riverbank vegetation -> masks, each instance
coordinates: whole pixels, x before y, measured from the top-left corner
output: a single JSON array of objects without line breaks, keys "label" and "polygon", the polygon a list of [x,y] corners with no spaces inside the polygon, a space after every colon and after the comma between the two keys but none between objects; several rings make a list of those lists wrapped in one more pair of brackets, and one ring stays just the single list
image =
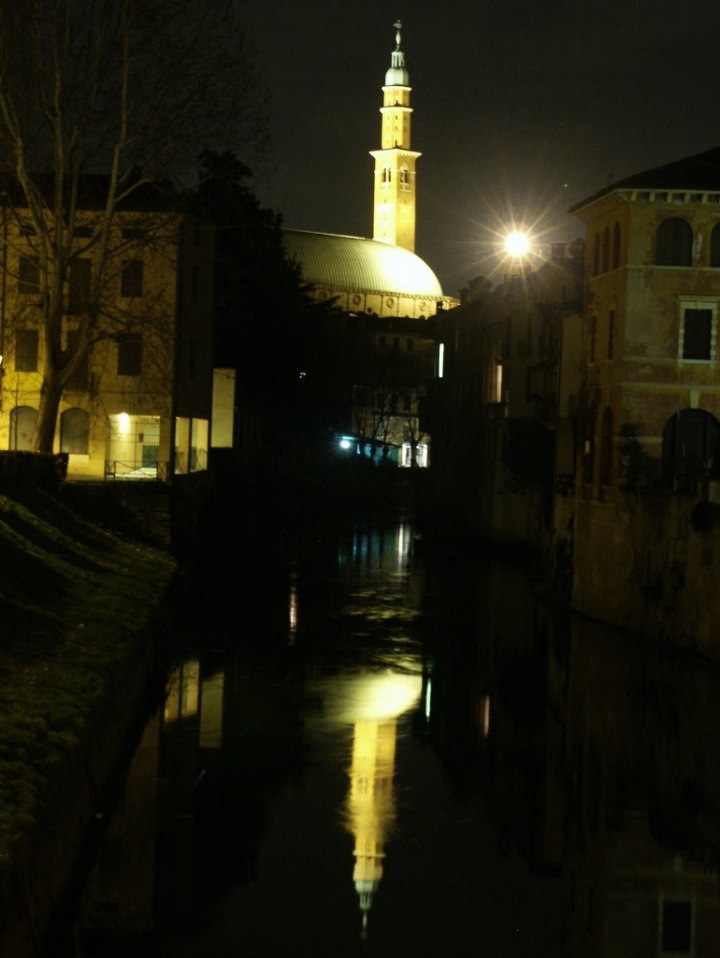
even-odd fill
[{"label": "riverbank vegetation", "polygon": [[13,850],[29,833],[42,810],[51,783],[66,757],[75,748],[111,674],[131,654],[139,633],[145,629],[174,571],[174,562],[168,554],[110,533],[82,519],[52,496],[34,487],[0,497],[0,775],[0,870],[8,865]]}]

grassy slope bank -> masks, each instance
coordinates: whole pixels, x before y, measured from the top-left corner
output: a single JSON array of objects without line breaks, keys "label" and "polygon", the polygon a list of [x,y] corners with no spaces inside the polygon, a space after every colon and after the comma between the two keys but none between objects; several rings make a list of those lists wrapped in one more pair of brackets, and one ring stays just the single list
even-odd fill
[{"label": "grassy slope bank", "polygon": [[50,496],[32,489],[14,499],[0,494],[0,868],[7,865],[14,845],[21,842],[32,826],[56,769],[77,743],[92,706],[99,699],[109,674],[129,655],[133,636],[147,624],[175,566],[169,555],[113,535],[87,523]]}]

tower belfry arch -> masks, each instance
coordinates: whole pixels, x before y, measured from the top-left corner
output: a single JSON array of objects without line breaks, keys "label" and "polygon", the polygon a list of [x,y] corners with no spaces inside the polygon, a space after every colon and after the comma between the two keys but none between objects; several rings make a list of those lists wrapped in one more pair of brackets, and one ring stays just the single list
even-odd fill
[{"label": "tower belfry arch", "polygon": [[391,65],[386,74],[383,95],[381,135],[381,150],[370,151],[375,160],[374,185],[374,222],[373,239],[415,252],[416,159],[422,154],[411,150],[411,117],[409,76],[401,46],[401,24],[399,20],[394,26],[396,31],[396,46],[391,55]]}]

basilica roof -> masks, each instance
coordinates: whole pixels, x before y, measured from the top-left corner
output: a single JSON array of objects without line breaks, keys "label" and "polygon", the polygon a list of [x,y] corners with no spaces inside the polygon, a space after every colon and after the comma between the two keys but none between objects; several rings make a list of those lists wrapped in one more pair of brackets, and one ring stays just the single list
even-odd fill
[{"label": "basilica roof", "polygon": [[314,286],[410,295],[436,299],[444,296],[439,281],[428,265],[417,255],[401,247],[359,237],[283,229],[283,243],[287,252],[301,264],[304,282]]}]

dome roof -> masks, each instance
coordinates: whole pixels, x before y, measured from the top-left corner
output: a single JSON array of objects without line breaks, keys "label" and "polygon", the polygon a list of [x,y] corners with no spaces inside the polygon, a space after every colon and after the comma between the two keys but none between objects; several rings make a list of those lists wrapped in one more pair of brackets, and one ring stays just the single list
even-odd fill
[{"label": "dome roof", "polygon": [[385,86],[398,86],[409,87],[409,75],[407,69],[400,67],[391,66],[386,73],[385,82]]},{"label": "dome roof", "polygon": [[283,229],[283,243],[287,252],[301,264],[304,279],[308,284],[339,289],[351,289],[438,298],[443,296],[441,285],[431,268],[417,255],[401,247],[359,237]]}]

